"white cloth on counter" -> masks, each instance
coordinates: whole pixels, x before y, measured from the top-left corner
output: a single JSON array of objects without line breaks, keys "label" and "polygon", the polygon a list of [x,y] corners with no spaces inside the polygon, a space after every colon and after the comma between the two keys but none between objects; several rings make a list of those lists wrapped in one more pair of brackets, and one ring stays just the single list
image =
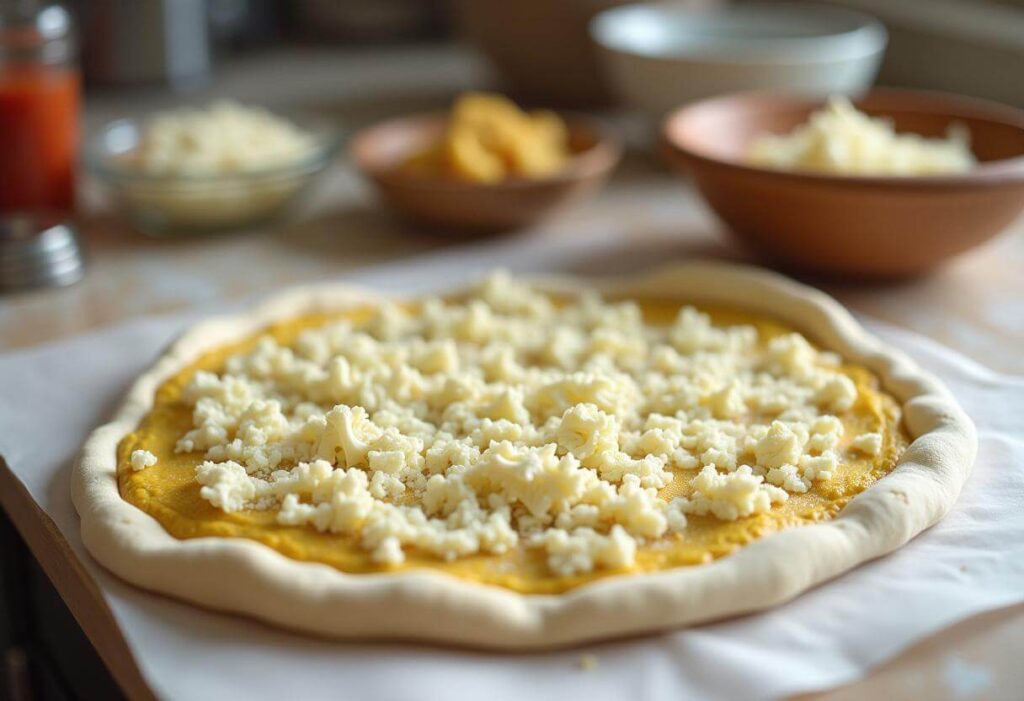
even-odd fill
[{"label": "white cloth on counter", "polygon": [[[144,676],[159,697],[170,699],[362,699],[529,701],[556,699],[766,698],[837,685],[857,678],[922,638],[976,613],[1024,601],[1024,378],[999,375],[924,337],[868,320],[865,325],[944,380],[979,427],[980,451],[976,467],[955,509],[946,519],[895,553],[865,565],[768,612],[654,636],[535,654],[499,654],[407,644],[333,642],[281,631],[247,619],[210,612],[130,587],[109,575],[84,552],[69,492],[69,475],[76,452],[90,431],[110,416],[128,386],[197,315],[193,313],[142,319],[59,343],[0,355],[0,452],[40,506],[51,517],[104,594]],[[448,254],[348,275],[345,281],[407,292],[449,286],[498,264],[517,269],[539,269],[534,245],[498,247],[499,256]],[[568,246],[544,251],[542,267],[548,270],[568,265],[577,257]],[[583,654],[597,657],[596,669],[580,663]]]}]

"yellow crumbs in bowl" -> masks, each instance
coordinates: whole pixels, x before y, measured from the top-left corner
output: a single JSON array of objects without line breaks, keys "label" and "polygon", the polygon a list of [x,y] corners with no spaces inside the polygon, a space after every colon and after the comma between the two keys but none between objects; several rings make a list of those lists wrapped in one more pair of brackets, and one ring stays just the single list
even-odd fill
[{"label": "yellow crumbs in bowl", "polygon": [[496,183],[509,178],[535,179],[551,175],[564,167],[570,156],[568,133],[565,123],[557,114],[547,111],[524,112],[511,101],[500,95],[470,93],[460,98],[454,105],[441,140],[410,158],[405,164],[406,171],[413,174],[454,179],[478,183]]},{"label": "yellow crumbs in bowl", "polygon": [[975,166],[975,159],[969,147],[969,134],[962,125],[951,125],[946,138],[928,138],[915,134],[897,133],[889,120],[870,116],[859,111],[845,97],[831,97],[826,106],[812,114],[806,122],[785,135],[762,134],[754,140],[748,151],[747,160],[752,165],[778,169],[848,175],[914,176],[963,173]]}]

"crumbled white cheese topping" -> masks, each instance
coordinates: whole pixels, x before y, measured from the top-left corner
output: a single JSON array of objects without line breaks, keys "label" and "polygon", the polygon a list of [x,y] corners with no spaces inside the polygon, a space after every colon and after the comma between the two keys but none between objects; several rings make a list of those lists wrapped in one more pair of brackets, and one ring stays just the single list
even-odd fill
[{"label": "crumbled white cheese topping", "polygon": [[147,450],[135,450],[131,453],[130,460],[130,465],[133,470],[138,471],[152,466],[156,464],[158,460],[156,456],[151,452]]},{"label": "crumbled white cheese topping", "polygon": [[[835,474],[843,424],[833,413],[851,409],[858,393],[832,354],[820,353],[796,333],[761,340],[754,326],[714,327],[707,315],[686,306],[669,326],[646,324],[634,302],[607,303],[588,293],[563,305],[503,274],[495,274],[466,299],[452,304],[428,298],[415,313],[384,303],[365,324],[340,321],[302,331],[290,348],[264,336],[252,350],[230,357],[222,374],[197,371],[182,396],[193,408],[193,426],[177,443],[177,451],[203,453],[196,475],[202,497],[220,510],[275,509],[278,523],[355,536],[374,561],[391,566],[403,562],[406,548],[448,559],[480,553],[500,554],[517,547],[542,549],[552,572],[560,576],[633,565],[639,545],[685,532],[688,514],[731,520],[759,514]],[[667,500],[658,492],[678,479],[689,482],[688,495]],[[861,435],[855,447],[869,453],[872,443]]]},{"label": "crumbled white cheese topping", "polygon": [[764,477],[753,474],[753,468],[744,464],[731,473],[719,473],[713,464],[702,469],[694,479],[692,483],[696,490],[689,499],[682,502],[682,512],[704,515],[710,513],[720,519],[732,521],[739,518],[768,512],[773,503],[782,503],[788,499],[788,492],[776,486],[763,484]]},{"label": "crumbled white cheese topping", "polygon": [[883,446],[883,439],[881,434],[876,432],[870,432],[859,435],[851,441],[851,448],[870,456],[878,455],[881,451]]}]

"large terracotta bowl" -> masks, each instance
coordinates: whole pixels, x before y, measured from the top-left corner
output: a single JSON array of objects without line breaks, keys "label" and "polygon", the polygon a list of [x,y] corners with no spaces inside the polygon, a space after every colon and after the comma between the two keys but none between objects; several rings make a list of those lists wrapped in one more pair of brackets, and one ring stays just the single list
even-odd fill
[{"label": "large terracotta bowl", "polygon": [[455,234],[491,233],[510,231],[533,224],[595,191],[603,184],[621,157],[620,142],[596,121],[577,116],[565,116],[569,134],[569,145],[573,155],[565,168],[553,175],[537,179],[511,178],[495,184],[482,184],[409,173],[401,167],[410,156],[437,142],[442,137],[447,115],[437,113],[398,118],[365,129],[354,137],[349,148],[352,160],[364,175],[374,183],[382,199],[407,218],[437,231]]},{"label": "large terracotta bowl", "polygon": [[745,155],[752,140],[763,132],[786,133],[823,105],[820,100],[766,93],[745,93],[698,102],[673,112],[663,123],[664,150],[674,166],[691,175],[702,196],[735,235],[764,254],[792,267],[826,273],[873,277],[899,277],[928,271],[950,258],[983,243],[1007,227],[1024,210],[1024,112],[1002,105],[944,94],[898,90],[875,90],[856,102],[857,108],[870,114],[892,118],[897,131],[941,137],[952,122],[963,124],[970,132],[971,148],[980,163],[970,172],[958,175],[918,177],[871,177],[822,175],[760,168],[745,164]]}]

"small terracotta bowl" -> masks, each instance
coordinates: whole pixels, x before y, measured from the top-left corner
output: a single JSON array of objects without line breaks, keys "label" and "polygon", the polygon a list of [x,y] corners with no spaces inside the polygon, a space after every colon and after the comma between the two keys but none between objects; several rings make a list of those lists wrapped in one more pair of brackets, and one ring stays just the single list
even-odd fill
[{"label": "small terracotta bowl", "polygon": [[440,140],[445,126],[446,114],[433,113],[393,119],[370,127],[355,135],[350,145],[351,158],[364,175],[374,183],[384,201],[408,218],[431,228],[453,233],[497,233],[521,228],[540,221],[557,210],[597,190],[605,181],[621,157],[620,142],[596,121],[577,116],[563,116],[568,127],[570,147],[573,154],[566,168],[551,176],[539,179],[511,178],[496,184],[480,184],[406,173],[401,167],[409,156]]},{"label": "small terracotta bowl", "polygon": [[872,115],[891,118],[898,132],[912,132],[928,136],[944,136],[950,123],[961,123],[969,130],[971,148],[980,163],[969,172],[957,175],[918,177],[866,177],[823,175],[760,168],[745,164],[745,153],[754,138],[764,132],[785,133],[804,121],[823,101],[762,92],[739,94],[702,101],[675,111],[663,123],[664,150],[673,165],[690,174],[705,200],[735,235],[769,257],[797,269],[872,278],[905,276],[924,272],[998,234],[1024,210],[1024,112],[993,103],[937,93],[879,89],[854,102],[857,108]]}]

